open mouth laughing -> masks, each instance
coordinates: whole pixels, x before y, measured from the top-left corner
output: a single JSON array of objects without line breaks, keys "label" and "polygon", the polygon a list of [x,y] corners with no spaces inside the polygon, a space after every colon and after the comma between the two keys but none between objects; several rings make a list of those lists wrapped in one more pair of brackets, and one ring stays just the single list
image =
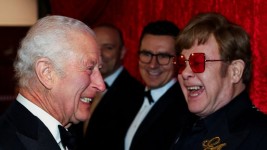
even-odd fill
[{"label": "open mouth laughing", "polygon": [[198,96],[199,95],[203,92],[204,88],[203,86],[188,86],[187,89],[189,93],[189,96],[194,97]]},{"label": "open mouth laughing", "polygon": [[92,99],[90,98],[80,98],[81,101],[85,103],[91,103],[92,101]]}]

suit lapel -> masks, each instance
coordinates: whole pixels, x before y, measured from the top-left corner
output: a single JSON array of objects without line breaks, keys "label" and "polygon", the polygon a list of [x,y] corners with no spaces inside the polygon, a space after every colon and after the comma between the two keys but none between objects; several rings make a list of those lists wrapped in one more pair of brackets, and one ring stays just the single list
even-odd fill
[{"label": "suit lapel", "polygon": [[[166,111],[166,107],[168,107],[171,105],[173,105],[173,101],[177,101],[178,99],[176,95],[177,95],[177,88],[179,88],[178,82],[177,82],[165,92],[155,104],[144,119],[140,125],[137,131],[136,132],[134,137],[136,137],[141,137],[151,126],[151,125],[155,124],[160,116],[164,114],[164,111]],[[134,138],[133,137],[133,142],[134,140]]]},{"label": "suit lapel", "polygon": [[42,150],[47,149],[60,150],[60,148],[52,135],[46,126],[36,117],[30,112],[22,105],[18,102],[16,101],[10,110],[8,117],[12,121],[14,126],[16,126],[17,130],[16,135],[17,133],[17,136],[20,140],[27,150],[37,150],[35,149]]},{"label": "suit lapel", "polygon": [[43,124],[44,123],[40,122],[38,128],[37,139],[30,137],[27,136],[20,133],[17,133],[18,138],[19,138],[27,150],[49,150],[47,149],[56,150],[60,150],[60,148],[56,141],[55,140],[52,135],[49,131]]},{"label": "suit lapel", "polygon": [[[117,107],[112,109],[122,110],[127,112],[127,116],[125,115],[123,115],[127,117],[127,119],[133,120],[135,116],[139,109],[142,105],[143,101],[143,91],[144,87],[140,85],[140,87],[138,87],[134,81],[134,85],[133,83],[133,79],[132,78],[126,69],[123,69],[122,71],[109,88],[108,90],[102,98],[100,102],[102,104],[97,107],[99,107],[111,105]],[[129,82],[131,83],[130,85],[133,85],[133,93],[136,93],[136,95],[132,96],[136,98],[132,98],[127,99],[126,95],[129,96],[129,91],[125,91],[125,93],[121,93],[124,89],[120,88],[123,87],[129,86]],[[110,100],[110,96],[111,97],[117,100]],[[122,122],[125,122],[125,120],[122,120]],[[126,108],[128,110],[123,110]],[[139,90],[140,88],[140,92]],[[125,96],[125,100],[124,98]]]},{"label": "suit lapel", "polygon": [[166,91],[155,104],[144,119],[142,123],[139,128],[140,129],[144,128],[143,129],[143,131],[145,131],[147,127],[148,129],[150,125],[154,124],[155,120],[156,122],[158,117],[159,119],[159,115],[160,117],[166,109],[166,107],[169,107],[172,103],[173,105],[173,101],[177,101],[178,100],[176,95],[178,94],[174,92],[176,92],[178,91],[177,89],[179,86],[177,81],[171,88]]}]

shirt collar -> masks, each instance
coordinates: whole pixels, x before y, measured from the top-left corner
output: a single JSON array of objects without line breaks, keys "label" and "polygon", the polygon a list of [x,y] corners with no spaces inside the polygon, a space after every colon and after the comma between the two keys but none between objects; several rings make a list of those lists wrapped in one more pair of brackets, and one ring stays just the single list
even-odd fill
[{"label": "shirt collar", "polygon": [[62,124],[53,117],[42,109],[30,101],[28,100],[20,94],[18,94],[17,99],[18,102],[28,109],[31,113],[42,121],[49,130],[57,142],[58,144],[61,141],[60,136],[59,130],[57,126]]},{"label": "shirt collar", "polygon": [[120,66],[115,72],[104,79],[106,83],[110,86],[112,85],[115,80],[122,71],[124,67],[122,66]]},{"label": "shirt collar", "polygon": [[[173,79],[168,82],[168,83],[161,87],[156,89],[151,89],[151,95],[153,99],[155,102],[158,101],[158,100],[161,96],[165,94],[165,93],[171,86],[175,84],[177,80],[174,78]],[[148,89],[146,86],[146,90]]]}]

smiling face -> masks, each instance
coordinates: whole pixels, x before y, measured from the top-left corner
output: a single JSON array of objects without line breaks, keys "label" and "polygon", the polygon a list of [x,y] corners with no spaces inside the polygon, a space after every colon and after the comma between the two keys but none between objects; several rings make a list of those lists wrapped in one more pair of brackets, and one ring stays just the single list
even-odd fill
[{"label": "smiling face", "polygon": [[102,27],[98,27],[94,28],[94,31],[96,35],[96,40],[100,47],[102,60],[103,62],[101,70],[102,75],[105,77],[106,77],[111,74],[117,69],[121,66],[125,51],[124,47],[122,46],[122,42],[120,39],[119,32],[114,29],[110,27],[100,26]]},{"label": "smiling face", "polygon": [[[172,62],[172,57],[169,64],[163,65],[158,64],[158,63],[155,56],[154,55],[151,62],[147,64],[140,61],[139,62],[139,70],[142,77],[142,78],[146,84],[146,86],[152,89],[154,88],[158,88],[163,86],[168,82],[174,77],[174,66]],[[162,54],[175,55],[175,39],[171,36],[146,34],[143,38],[141,42],[140,49],[140,51],[144,51],[149,52],[154,54],[158,54],[160,53]]]},{"label": "smiling face", "polygon": [[53,84],[54,86],[52,89],[53,99],[57,106],[55,106],[56,110],[57,117],[63,125],[69,122],[76,123],[84,121],[90,117],[90,104],[89,99],[92,99],[95,95],[97,91],[105,91],[105,86],[101,75],[99,69],[101,61],[100,52],[97,46],[95,39],[87,34],[71,33],[72,39],[70,42],[70,49],[73,49],[69,58],[64,61],[64,65],[63,70],[64,74],[63,77],[58,75]]},{"label": "smiling face", "polygon": [[[223,61],[215,61],[211,62],[205,62],[205,71],[202,73],[194,73],[186,61],[186,67],[181,74],[178,75],[178,79],[187,102],[189,110],[199,116],[204,117],[216,111],[227,104],[235,96],[234,83],[233,75],[229,68],[231,68],[231,64],[230,66]],[[205,53],[206,59],[209,60],[219,60],[220,58],[219,50],[218,45],[214,37],[215,36],[211,36],[205,44],[199,45],[194,44],[190,49],[183,49],[181,53],[188,59],[190,54],[195,53]]]}]

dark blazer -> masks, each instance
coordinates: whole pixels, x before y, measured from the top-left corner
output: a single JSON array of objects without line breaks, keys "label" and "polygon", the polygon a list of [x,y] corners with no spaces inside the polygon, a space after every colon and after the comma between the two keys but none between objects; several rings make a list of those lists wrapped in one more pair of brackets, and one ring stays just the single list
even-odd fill
[{"label": "dark blazer", "polygon": [[50,132],[46,126],[36,117],[30,112],[22,105],[18,102],[16,101],[15,100],[3,115],[0,120],[0,149],[3,150],[60,150],[59,146]]},{"label": "dark blazer", "polygon": [[195,144],[188,144],[185,147],[184,145],[194,138],[191,138],[195,135],[189,136],[191,132],[186,132],[180,139],[173,149],[180,150],[185,150],[189,149],[200,150],[204,149],[202,145],[203,145],[203,141],[211,141],[211,139],[216,139],[215,142],[209,142],[210,149],[216,149],[221,146],[223,150],[267,150],[267,116],[262,113],[255,108],[252,104],[250,99],[248,93],[244,91],[234,99],[227,105],[206,118],[202,119],[204,124],[204,129],[202,132],[198,132],[197,136],[200,140],[197,142],[191,141]]},{"label": "dark blazer", "polygon": [[142,104],[142,96],[144,87],[141,83],[131,76],[126,69],[124,69],[119,75],[112,85],[108,89],[108,90],[102,98],[98,105],[95,109],[90,119],[87,130],[87,133],[84,140],[85,141],[81,149],[84,150],[88,149],[93,150],[117,150],[121,148],[123,143],[126,132],[131,123],[139,109]]},{"label": "dark blazer", "polygon": [[129,150],[165,150],[169,149],[175,140],[181,129],[187,121],[191,121],[192,117],[193,117],[189,111],[185,100],[179,84],[177,81],[173,86],[168,89],[164,95],[158,100],[140,125],[133,138],[132,143]]}]

